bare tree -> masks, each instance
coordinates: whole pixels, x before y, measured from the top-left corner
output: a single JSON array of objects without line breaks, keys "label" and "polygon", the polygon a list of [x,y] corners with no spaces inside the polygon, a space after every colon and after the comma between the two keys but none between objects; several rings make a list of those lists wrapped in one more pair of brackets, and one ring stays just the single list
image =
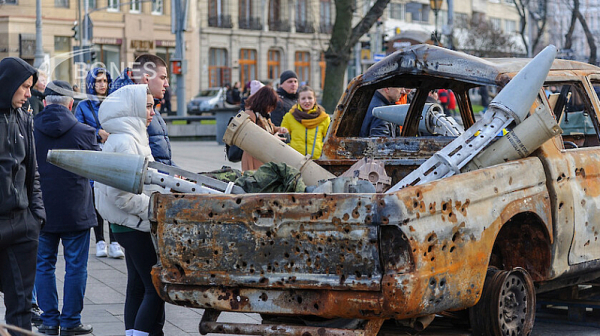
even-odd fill
[{"label": "bare tree", "polygon": [[580,4],[579,0],[573,0],[573,6],[570,26],[565,37],[565,42],[564,49],[572,49],[572,37],[575,27],[577,21],[579,21],[584,31],[590,50],[590,56],[588,62],[595,65],[597,61],[597,53],[595,41],[594,36],[590,30],[585,17],[581,13],[580,8]]},{"label": "bare tree", "polygon": [[[531,48],[532,54],[535,54],[538,46],[545,30],[548,16],[548,0],[512,0],[520,17],[520,26],[519,31],[522,41],[528,51],[531,43]],[[527,24],[530,24],[534,26],[533,41],[529,41],[527,31]]]},{"label": "bare tree", "polygon": [[323,97],[323,105],[328,112],[333,112],[339,99],[344,91],[344,75],[354,46],[358,41],[360,37],[367,33],[372,26],[383,13],[390,0],[377,0],[368,11],[356,26],[352,27],[352,20],[353,14],[356,10],[356,1],[352,0],[335,0],[336,17],[328,49],[325,51],[326,69]]},{"label": "bare tree", "polygon": [[499,29],[495,29],[483,16],[474,16],[471,20],[469,28],[463,50],[476,56],[483,57],[508,57],[515,56],[523,52],[516,43],[512,40],[510,35]]}]

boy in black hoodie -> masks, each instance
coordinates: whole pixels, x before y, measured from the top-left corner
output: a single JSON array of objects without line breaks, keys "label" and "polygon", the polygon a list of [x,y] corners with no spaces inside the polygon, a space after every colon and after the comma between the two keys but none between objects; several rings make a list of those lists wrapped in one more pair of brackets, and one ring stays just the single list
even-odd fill
[{"label": "boy in black hoodie", "polygon": [[41,227],[45,220],[45,214],[39,182],[34,145],[32,115],[21,109],[31,95],[30,89],[37,81],[37,70],[19,58],[8,57],[0,61],[0,80],[4,88],[0,92],[0,164],[0,287],[4,294],[4,301],[6,308],[6,323],[31,331],[31,311],[32,291],[35,279],[38,238]]}]

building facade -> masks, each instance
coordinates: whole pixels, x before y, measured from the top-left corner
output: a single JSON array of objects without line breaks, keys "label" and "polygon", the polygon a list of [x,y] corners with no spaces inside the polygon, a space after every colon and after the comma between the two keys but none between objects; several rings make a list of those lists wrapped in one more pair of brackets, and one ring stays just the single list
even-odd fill
[{"label": "building facade", "polygon": [[332,0],[200,0],[198,4],[199,30],[198,36],[199,54],[199,72],[198,80],[202,88],[221,86],[225,84],[239,82],[241,87],[252,80],[259,80],[277,85],[280,72],[291,69],[297,73],[299,82],[309,84],[316,89],[321,89],[324,81],[325,67],[323,54],[327,47],[333,23],[334,6]]},{"label": "building facade", "polygon": [[[132,0],[128,2],[120,0],[88,0],[88,11],[93,27],[89,30],[91,34],[89,42],[93,51],[93,59],[83,59],[78,51],[82,43],[83,34],[81,21],[85,14],[83,1],[69,0],[42,0],[43,46],[45,57],[45,64],[42,68],[50,75],[50,80],[58,79],[81,85],[90,67],[105,66],[114,78],[126,67],[131,66],[136,56],[145,53],[154,53],[169,62],[175,50],[175,35],[171,33],[171,19],[170,0]],[[20,57],[33,64],[35,52],[36,33],[36,5],[35,0],[7,0],[2,6],[2,16],[0,16],[0,57],[15,56]],[[193,31],[197,29],[195,17],[195,4],[191,3],[188,22],[189,31],[185,33],[186,47],[186,55],[198,55],[198,45],[193,42]],[[185,92],[188,97],[199,89],[198,83],[190,78]],[[188,69],[190,73],[197,73],[197,62],[189,62]],[[74,29],[79,29],[79,41],[74,38]]]}]

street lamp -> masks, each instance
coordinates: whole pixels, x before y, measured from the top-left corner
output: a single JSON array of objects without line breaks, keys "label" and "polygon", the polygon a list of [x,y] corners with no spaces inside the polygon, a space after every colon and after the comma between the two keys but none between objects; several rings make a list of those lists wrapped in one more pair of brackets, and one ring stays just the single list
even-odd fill
[{"label": "street lamp", "polygon": [[443,0],[430,0],[430,6],[434,13],[435,27],[435,29],[432,35],[432,40],[434,41],[434,45],[439,45],[439,40],[437,27],[438,17],[439,12],[442,6]]}]

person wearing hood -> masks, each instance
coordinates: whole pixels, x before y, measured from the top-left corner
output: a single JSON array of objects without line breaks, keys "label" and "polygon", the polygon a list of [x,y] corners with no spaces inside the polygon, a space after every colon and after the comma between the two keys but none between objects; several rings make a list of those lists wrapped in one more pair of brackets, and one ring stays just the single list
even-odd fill
[{"label": "person wearing hood", "polygon": [[[135,59],[133,69],[129,68],[125,69],[121,75],[116,79],[111,87],[111,93],[126,85],[137,84],[147,84],[154,98],[155,106],[163,99],[166,91],[169,86],[167,68],[166,62],[161,58],[155,55],[149,54],[142,54]],[[167,130],[167,126],[164,120],[157,110],[155,115],[147,129],[150,145],[154,159],[158,162],[172,166],[176,166],[172,159],[172,155],[170,141]]]},{"label": "person wearing hood", "polygon": [[38,71],[38,80],[35,85],[31,90],[32,97],[29,98],[28,101],[30,108],[35,117],[44,107],[43,103],[44,97],[43,93],[45,89],[47,81],[47,77],[46,73],[42,71]]},{"label": "person wearing hood", "polygon": [[[72,335],[81,335],[91,333],[93,329],[91,325],[83,325],[81,321],[87,277],[87,268],[90,238],[90,228],[96,226],[97,222],[91,187],[88,179],[55,166],[46,161],[47,151],[55,149],[100,150],[96,138],[96,131],[93,127],[81,123],[72,115],[73,95],[72,89],[67,82],[57,80],[49,83],[44,92],[45,98],[44,102],[45,108],[34,118],[34,133],[43,199],[47,215],[46,225],[41,229],[37,259],[36,286],[38,294],[38,304],[43,311],[42,317],[42,325],[38,326],[38,332],[49,335]],[[64,287],[62,313],[59,309],[59,304],[55,273],[59,247],[62,241],[65,263]]]},{"label": "person wearing hood", "polygon": [[[88,98],[78,103],[75,112],[75,116],[79,122],[83,123],[95,128],[97,140],[100,146],[106,141],[109,135],[102,127],[98,119],[98,111],[100,106],[107,95],[112,84],[112,79],[110,73],[104,68],[98,67],[89,71],[86,78],[86,84],[85,88]],[[109,235],[110,245],[106,245],[104,235],[104,220],[97,212],[97,219],[98,225],[94,227],[94,232],[96,244],[96,257],[109,257],[117,259],[123,258],[124,254],[120,246],[115,239],[113,234],[109,227]],[[93,181],[90,182],[93,189]]]},{"label": "person wearing hood", "polygon": [[277,107],[271,113],[271,120],[275,126],[280,126],[284,116],[297,102],[298,78],[295,72],[291,70],[286,70],[280,74],[280,82],[279,87],[276,92],[278,96],[278,100]]},{"label": "person wearing hood", "polygon": [[27,330],[31,330],[31,313],[32,291],[34,286],[39,232],[45,221],[45,214],[39,182],[33,135],[33,116],[21,108],[31,96],[30,90],[37,81],[37,70],[19,58],[7,57],[0,61],[0,80],[4,88],[0,92],[0,164],[0,289],[3,293],[5,308],[6,306],[5,320],[7,324],[14,325]]},{"label": "person wearing hood", "polygon": [[[117,240],[126,250],[125,258],[127,269],[127,283],[124,316],[126,336],[162,335],[164,312],[164,302],[159,296],[152,283],[151,272],[152,268],[157,262],[157,257],[150,232],[150,223],[148,218],[149,196],[152,191],[158,191],[157,186],[145,185],[142,194],[135,194],[124,191],[96,182],[94,186],[96,203],[99,212],[110,224]],[[110,94],[100,107],[99,114],[100,121],[105,129],[111,134],[101,151],[141,155],[150,161],[154,161],[150,147],[146,129],[155,115],[153,97],[147,85],[127,85]]]}]

